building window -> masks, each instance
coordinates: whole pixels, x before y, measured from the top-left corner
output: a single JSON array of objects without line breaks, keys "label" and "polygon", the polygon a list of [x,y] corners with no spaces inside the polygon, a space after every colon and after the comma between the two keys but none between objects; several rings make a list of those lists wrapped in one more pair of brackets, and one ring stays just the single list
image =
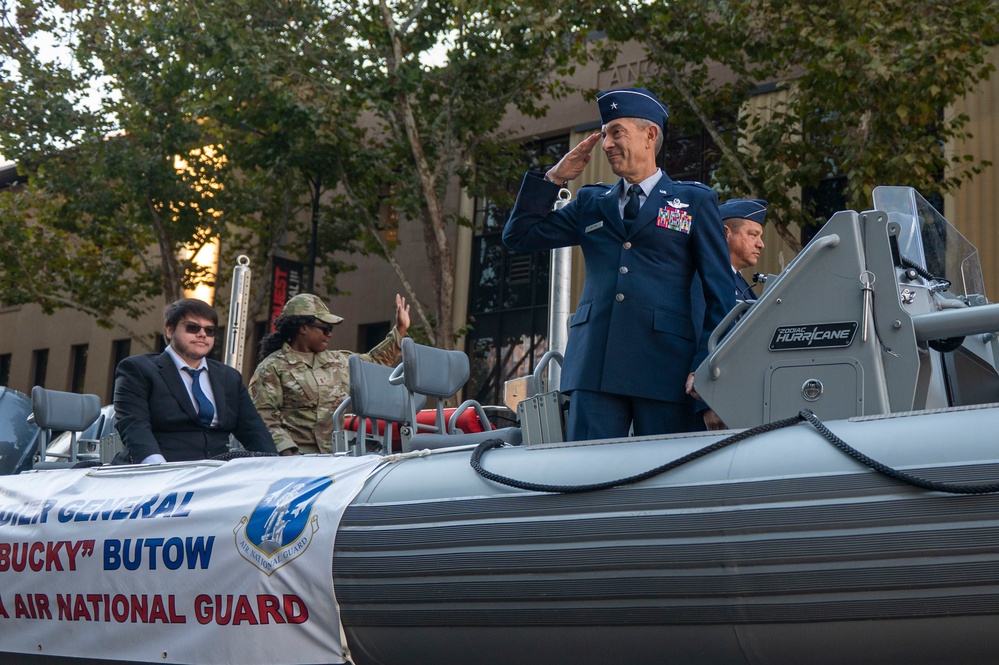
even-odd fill
[{"label": "building window", "polygon": [[115,372],[118,365],[122,360],[131,354],[131,340],[127,338],[126,339],[114,340],[112,346],[109,372],[108,387],[105,402],[109,404],[113,402],[114,381]]},{"label": "building window", "polygon": [[681,136],[669,136],[673,128],[669,129],[658,161],[661,168],[672,180],[683,181],[694,181],[710,184],[715,169],[720,159],[720,151],[708,133],[703,130],[698,133]]},{"label": "building window", "polygon": [[46,378],[49,350],[47,349],[39,349],[33,351],[32,366],[32,387],[37,386],[44,387]]},{"label": "building window", "polygon": [[81,344],[71,346],[71,364],[70,391],[76,393],[84,393],[88,348],[88,344]]},{"label": "building window", "polygon": [[[466,337],[466,348],[471,364],[471,376],[466,385],[465,397],[486,404],[503,404],[504,381],[531,373],[537,362],[547,349],[547,338],[550,256],[548,251],[525,254],[510,254],[501,241],[501,233],[520,184],[519,177],[495,189],[489,196],[475,199],[471,278],[468,309],[470,329]],[[542,171],[554,165],[569,149],[568,136],[560,136],[526,145],[524,164],[529,170]]]},{"label": "building window", "polygon": [[10,371],[12,355],[8,353],[0,355],[0,386],[9,386]]},{"label": "building window", "polygon": [[804,187],[802,191],[802,209],[806,218],[810,221],[802,225],[800,229],[799,241],[803,247],[808,243],[835,212],[847,209],[845,190],[847,182],[846,176],[839,176],[833,175],[819,181],[818,185],[813,187]]},{"label": "building window", "polygon": [[383,341],[389,333],[392,327],[392,323],[388,321],[361,325],[358,327],[357,340],[357,346],[355,350],[360,353],[366,353]]}]

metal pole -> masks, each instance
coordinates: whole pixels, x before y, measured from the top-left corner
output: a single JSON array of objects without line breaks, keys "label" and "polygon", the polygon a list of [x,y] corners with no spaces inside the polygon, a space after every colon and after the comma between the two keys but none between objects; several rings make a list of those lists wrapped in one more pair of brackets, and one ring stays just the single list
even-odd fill
[{"label": "metal pole", "polygon": [[[572,263],[572,247],[553,249],[551,255],[548,336],[548,347],[550,351],[555,351],[564,356],[568,335],[568,319],[570,312],[570,298]],[[548,390],[558,390],[560,385],[561,365],[550,362],[548,370]],[[559,193],[553,209],[561,209],[570,202],[571,192],[563,187]]]},{"label": "metal pole", "polygon": [[240,255],[237,259],[237,265],[234,269],[224,359],[224,363],[242,373],[242,367],[246,336],[246,327],[247,323],[251,274],[249,267],[249,258],[245,255]]}]

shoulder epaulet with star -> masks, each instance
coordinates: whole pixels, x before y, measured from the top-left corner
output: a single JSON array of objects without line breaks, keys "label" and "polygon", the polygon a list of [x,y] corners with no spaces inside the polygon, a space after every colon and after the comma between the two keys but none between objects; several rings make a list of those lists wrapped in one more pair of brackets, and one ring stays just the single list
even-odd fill
[{"label": "shoulder epaulet with star", "polygon": [[674,181],[675,184],[682,185],[696,186],[704,189],[713,191],[711,187],[701,182],[697,181]]}]

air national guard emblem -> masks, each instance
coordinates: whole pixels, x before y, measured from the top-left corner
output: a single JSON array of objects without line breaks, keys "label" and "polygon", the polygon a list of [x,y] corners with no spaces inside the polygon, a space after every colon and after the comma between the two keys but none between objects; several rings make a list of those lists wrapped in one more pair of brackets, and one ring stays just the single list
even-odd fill
[{"label": "air national guard emblem", "polygon": [[330,477],[313,478],[286,478],[272,483],[263,498],[257,505],[249,517],[244,516],[234,530],[236,548],[240,555],[269,576],[280,567],[300,556],[308,547],[313,536],[319,528],[318,516],[312,516],[312,508],[319,495],[335,481]]},{"label": "air national guard emblem", "polygon": [[690,206],[689,204],[681,203],[678,198],[672,201],[668,201],[666,206],[659,210],[657,220],[657,226],[687,234],[690,233],[692,218],[690,214],[682,209]]}]

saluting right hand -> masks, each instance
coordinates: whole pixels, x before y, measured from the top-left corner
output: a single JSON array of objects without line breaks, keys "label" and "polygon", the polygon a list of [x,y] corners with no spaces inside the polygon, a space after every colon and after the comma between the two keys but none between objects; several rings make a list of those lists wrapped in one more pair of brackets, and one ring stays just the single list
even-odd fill
[{"label": "saluting right hand", "polygon": [[594,133],[586,138],[571,150],[551,169],[547,173],[550,179],[558,183],[571,181],[580,175],[591,158],[593,149],[601,137],[601,133]]}]

